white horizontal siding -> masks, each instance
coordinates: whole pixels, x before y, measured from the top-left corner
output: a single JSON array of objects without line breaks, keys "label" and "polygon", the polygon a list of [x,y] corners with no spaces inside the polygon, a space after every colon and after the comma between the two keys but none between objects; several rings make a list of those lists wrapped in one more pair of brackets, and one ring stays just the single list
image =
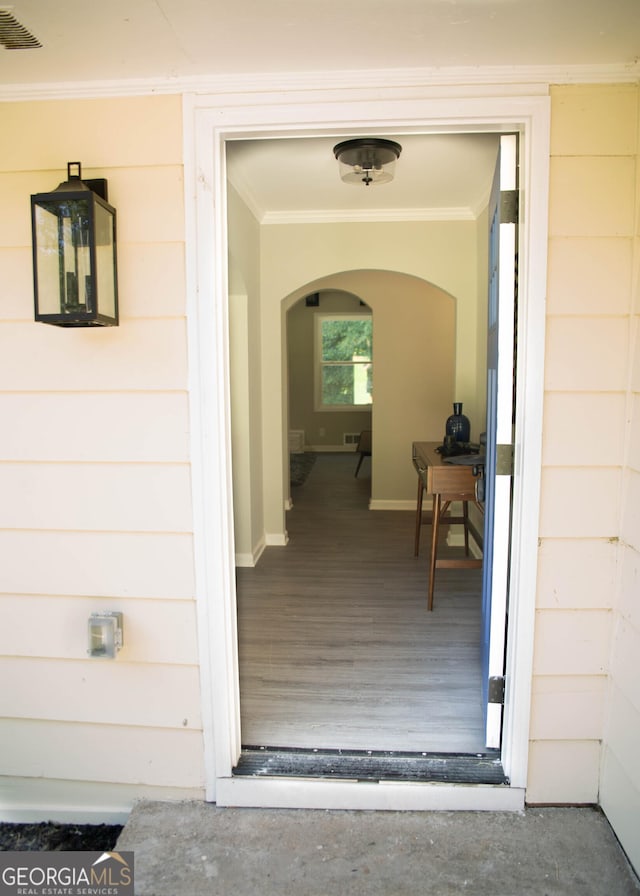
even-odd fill
[{"label": "white horizontal siding", "polygon": [[[119,243],[117,251],[118,282],[130,284],[120,302],[120,319],[182,316],[184,308],[183,286],[185,274],[184,259],[184,246],[182,242],[156,244],[143,242],[131,245]],[[32,252],[30,244],[3,248],[3,280],[12,287],[3,294],[2,318],[8,321],[33,320],[33,297]]]},{"label": "white horizontal siding", "polygon": [[533,740],[598,740],[601,736],[603,728],[607,690],[607,679],[605,675],[595,676],[571,675],[545,676],[537,675],[533,687],[534,697],[532,710],[530,735]]},{"label": "white horizontal siding", "polygon": [[621,470],[617,468],[591,468],[549,467],[542,470],[542,487],[546,497],[541,506],[540,533],[543,538],[615,538],[619,530]]},{"label": "white horizontal siding", "polygon": [[[39,802],[49,818],[56,803],[67,808],[105,803],[106,784],[117,788],[120,808],[144,793],[188,795],[202,793],[203,771],[192,530],[186,318],[181,98],[137,98],[7,104],[0,106],[2,220],[0,224],[0,264],[3,298],[0,310],[0,495],[0,676],[13,684],[1,693],[0,772],[12,779],[8,803],[27,812]],[[117,208],[120,327],[107,329],[64,329],[34,323],[29,195],[53,189],[66,178],[66,160],[81,159],[84,177],[107,177],[110,203]],[[126,644],[114,662],[87,658],[87,621],[91,611],[122,611]]]},{"label": "white horizontal siding", "polygon": [[[182,157],[181,97],[175,96],[159,98],[140,97],[118,98],[105,98],[98,101],[83,99],[54,102],[5,103],[2,109],[3,128],[0,133],[3,137],[0,156],[5,170],[33,172],[43,170],[54,182],[46,190],[56,186],[55,178],[62,179],[66,176],[66,163],[58,161],[79,158],[79,153],[94,166],[102,171],[136,164],[152,166],[180,162]],[[32,139],[33,133],[46,134],[47,140]],[[87,165],[86,161],[82,172],[89,177]]]},{"label": "white horizontal siding", "polygon": [[179,463],[188,461],[189,438],[188,395],[184,392],[162,392],[66,393],[13,393],[0,394],[0,419],[7,421],[0,442],[0,461],[69,462],[120,462]]},{"label": "white horizontal siding", "polygon": [[[0,380],[4,392],[52,392],[148,391],[186,390],[186,336],[184,319],[137,319],[124,322],[116,328],[66,329],[29,322],[8,323],[0,327]],[[64,439],[65,433],[60,430],[60,438]]]},{"label": "white horizontal siding", "polygon": [[24,464],[8,463],[0,464],[0,529],[23,529],[150,532],[189,532],[192,528],[189,466],[185,466],[141,463],[112,465],[97,463],[77,464],[57,463]]},{"label": "white horizontal siding", "polygon": [[[628,425],[632,292],[635,266],[633,239],[637,180],[638,86],[581,86],[552,88],[548,278],[544,383],[545,387],[540,532],[528,798],[530,802],[596,802],[600,794],[600,773],[609,707],[609,678],[612,668],[612,643],[620,584],[620,525],[625,489],[625,447]],[[602,114],[605,108],[609,127],[602,129]]]},{"label": "white horizontal siding", "polygon": [[0,595],[0,657],[26,657],[76,660],[87,659],[87,625],[90,614],[106,610],[123,613],[125,645],[118,658],[130,662],[196,665],[198,661],[195,602],[191,600],[168,600],[105,598],[17,595]]},{"label": "white horizontal siding", "polygon": [[[109,201],[117,210],[117,243],[172,243],[184,241],[183,188],[181,165],[143,166],[110,169],[101,175],[107,177]],[[31,222],[29,212],[29,198],[31,194],[52,191],[62,181],[66,181],[66,161],[58,171],[0,171],[0,193],[6,206],[25,210],[25,196],[27,214],[3,215],[0,219],[0,245],[22,247],[31,245]],[[84,177],[92,177],[91,171],[84,166],[82,172]]]},{"label": "white horizontal siding", "polygon": [[536,612],[536,625],[537,639],[534,651],[534,675],[568,676],[581,675],[593,676],[606,675],[609,670],[609,658],[611,642],[612,613],[607,610],[576,611],[552,610],[541,610]]},{"label": "white horizontal siding", "polygon": [[188,729],[152,728],[132,726],[17,719],[5,719],[0,727],[0,749],[4,774],[9,777],[41,778],[189,788],[204,786],[202,732]]},{"label": "white horizontal siding", "polygon": [[610,608],[614,602],[618,548],[616,541],[605,538],[582,539],[565,538],[553,540],[544,539],[539,549],[537,606],[541,609],[597,609]]},{"label": "white horizontal siding", "polygon": [[18,594],[77,595],[99,597],[139,597],[181,599],[192,599],[194,595],[193,542],[191,535],[72,532],[14,531],[0,531],[0,554],[4,558],[0,570],[0,592]]},{"label": "white horizontal siding", "polygon": [[122,650],[115,661],[90,659],[60,662],[56,660],[25,658],[0,658],[0,680],[13,682],[13,687],[0,690],[0,716],[27,719],[182,729],[199,729],[201,725],[200,715],[199,672],[197,666],[146,664],[127,662]]}]

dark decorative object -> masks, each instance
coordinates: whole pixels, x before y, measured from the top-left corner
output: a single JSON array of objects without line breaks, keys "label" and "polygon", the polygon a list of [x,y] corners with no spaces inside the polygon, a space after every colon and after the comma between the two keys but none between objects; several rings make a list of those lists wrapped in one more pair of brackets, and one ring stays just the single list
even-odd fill
[{"label": "dark decorative object", "polygon": [[107,182],[103,179],[83,181],[80,162],[72,162],[67,165],[67,180],[51,192],[31,195],[35,310],[35,320],[63,327],[118,326],[118,306],[116,260],[116,210],[107,202]]},{"label": "dark decorative object", "polygon": [[464,443],[469,442],[470,436],[470,421],[462,412],[462,402],[453,402],[453,414],[447,419],[445,431],[447,436],[452,436],[455,441]]}]

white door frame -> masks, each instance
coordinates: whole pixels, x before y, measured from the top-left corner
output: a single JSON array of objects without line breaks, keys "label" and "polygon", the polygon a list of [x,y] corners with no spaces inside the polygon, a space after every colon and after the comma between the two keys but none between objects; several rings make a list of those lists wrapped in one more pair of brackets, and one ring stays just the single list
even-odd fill
[{"label": "white door frame", "polygon": [[[549,145],[549,98],[512,87],[506,96],[486,96],[487,88],[478,87],[478,96],[460,96],[461,88],[328,88],[296,90],[294,81],[286,92],[234,92],[184,97],[187,276],[187,318],[189,349],[195,565],[207,799],[222,805],[383,809],[521,809],[524,803],[528,761],[540,483],[546,278]],[[231,772],[240,751],[238,664],[234,575],[228,340],[225,140],[229,139],[334,134],[462,132],[520,133],[522,202],[519,272],[519,328],[513,522],[502,761],[511,786],[336,782],[322,780],[233,778]]]}]

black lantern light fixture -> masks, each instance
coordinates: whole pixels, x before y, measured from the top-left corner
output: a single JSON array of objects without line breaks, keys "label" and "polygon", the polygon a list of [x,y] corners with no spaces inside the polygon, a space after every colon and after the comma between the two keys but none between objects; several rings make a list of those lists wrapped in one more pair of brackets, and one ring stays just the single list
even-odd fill
[{"label": "black lantern light fixture", "polygon": [[107,201],[107,181],[103,179],[83,181],[80,162],[70,162],[67,166],[67,180],[51,192],[31,195],[34,284],[35,320],[63,327],[118,326],[118,310],[116,254],[116,211]]},{"label": "black lantern light fixture", "polygon": [[391,140],[380,138],[356,138],[336,144],[333,149],[334,154],[339,163],[341,179],[346,183],[353,184],[379,184],[388,183],[393,179],[395,164],[400,155],[402,149],[401,145]]}]

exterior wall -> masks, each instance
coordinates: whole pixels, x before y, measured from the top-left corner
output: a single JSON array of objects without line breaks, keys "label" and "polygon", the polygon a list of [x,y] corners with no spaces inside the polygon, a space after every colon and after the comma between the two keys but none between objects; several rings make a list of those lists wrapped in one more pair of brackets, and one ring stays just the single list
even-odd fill
[{"label": "exterior wall", "polygon": [[[175,97],[7,103],[0,107],[0,190],[3,212],[0,224],[0,414],[3,421],[0,442],[0,619],[0,757],[0,809],[11,805],[14,818],[47,817],[49,802],[61,818],[67,809],[77,819],[88,805],[99,817],[126,812],[134,796],[201,796],[204,776],[194,598],[185,309],[184,232],[181,101]],[[118,248],[121,325],[112,329],[62,329],[33,322],[29,194],[50,190],[66,178],[66,162],[81,159],[85,176],[108,178],[109,198],[118,211]],[[87,617],[100,610],[123,610],[125,646],[114,662],[87,658]]]},{"label": "exterior wall", "polygon": [[[65,806],[78,818],[78,806],[91,805],[98,815],[126,810],[134,796],[201,796],[204,777],[195,625],[190,494],[180,101],[175,97],[18,103],[0,106],[0,189],[5,213],[0,220],[0,339],[1,481],[0,666],[5,686],[0,694],[0,813],[7,804],[42,817],[48,806]],[[553,88],[548,315],[542,501],[528,800],[532,802],[597,802],[599,798],[634,862],[640,861],[635,821],[640,803],[636,762],[640,709],[636,688],[640,624],[638,617],[640,354],[638,347],[638,89],[635,85]],[[87,175],[107,177],[118,220],[122,326],[113,330],[63,330],[33,323],[28,198],[32,192],[50,189],[64,178],[66,160],[81,158]],[[275,305],[300,284],[327,273],[313,240],[277,228],[289,251],[275,254],[267,299]],[[124,611],[126,646],[114,663],[86,659],[86,621],[91,612],[106,609]],[[263,328],[263,345],[281,357],[280,317],[274,314]],[[475,294],[474,272],[463,288],[416,269],[453,294]],[[364,268],[376,253],[362,245]],[[262,396],[272,394],[273,376],[262,385]],[[292,252],[293,237],[305,244]]]},{"label": "exterior wall", "polygon": [[[621,598],[619,586],[621,495],[637,485],[637,417],[635,429],[635,468],[624,456],[630,398],[628,391],[634,224],[637,162],[638,90],[634,85],[561,87],[552,89],[548,308],[539,565],[528,802],[598,803],[604,720],[613,712],[607,731],[618,743],[604,746],[609,760],[611,791],[615,774],[635,783],[625,799],[625,811],[638,806],[638,775],[625,752],[638,729],[637,674],[615,654],[611,662],[611,642],[615,621],[618,642],[627,629],[627,646],[639,645],[636,589],[632,599],[633,561],[637,566],[638,524],[631,502],[625,521],[625,573]],[[617,738],[616,721],[625,702],[634,709],[627,718],[633,724]],[[608,675],[614,674],[612,689],[608,686]]]},{"label": "exterior wall", "polygon": [[[600,801],[636,869],[640,869],[640,831],[637,824],[640,813],[640,776],[637,759],[640,740],[640,696],[638,688],[638,658],[640,651],[640,331],[640,128],[636,127],[636,164],[634,254],[632,278],[630,387],[627,399],[626,414],[628,422],[622,481],[622,520],[619,551],[619,595],[614,611],[608,701],[600,792]],[[640,103],[640,89],[636,94],[636,101]]]}]

